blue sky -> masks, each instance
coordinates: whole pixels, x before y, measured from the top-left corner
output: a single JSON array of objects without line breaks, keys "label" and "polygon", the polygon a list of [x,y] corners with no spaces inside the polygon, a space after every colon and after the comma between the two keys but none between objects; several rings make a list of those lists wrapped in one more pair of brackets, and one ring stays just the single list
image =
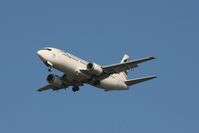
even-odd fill
[{"label": "blue sky", "polygon": [[[0,0],[0,44],[1,48],[0,57],[1,62],[0,117],[0,132],[6,133],[15,132],[25,133],[46,132],[50,133],[59,132],[67,132],[74,133],[81,132],[108,133],[112,132],[119,133],[143,133],[147,132],[154,133],[174,133],[178,132],[185,133],[199,133],[199,99],[198,95],[199,91],[198,79],[199,71],[198,53],[199,45],[199,30],[198,1],[192,0],[187,1],[183,0],[166,0],[162,1],[154,0],[117,1],[119,0],[84,1],[76,0],[72,1],[56,0],[36,0],[32,1],[28,0]],[[119,62],[125,53],[129,54],[132,59],[152,55],[157,56],[156,60],[142,64],[136,69],[129,73],[129,78],[152,75],[156,74],[158,79],[134,86],[128,91],[106,93],[101,90],[87,85],[81,88],[78,93],[73,93],[70,88],[65,91],[40,93],[36,92],[36,89],[46,84],[47,69],[41,62],[36,54],[37,50],[47,46],[56,47],[70,52],[91,62],[96,62],[102,65],[106,65]],[[54,73],[61,74],[55,70]]]}]

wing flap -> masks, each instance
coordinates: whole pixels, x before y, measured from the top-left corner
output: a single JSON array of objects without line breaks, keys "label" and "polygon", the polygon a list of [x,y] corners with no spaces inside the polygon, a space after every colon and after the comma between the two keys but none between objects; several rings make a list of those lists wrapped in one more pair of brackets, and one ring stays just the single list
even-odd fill
[{"label": "wing flap", "polygon": [[125,81],[125,83],[129,86],[143,82],[154,79],[154,78],[158,78],[155,76],[149,76],[147,77],[138,78],[134,79]]}]

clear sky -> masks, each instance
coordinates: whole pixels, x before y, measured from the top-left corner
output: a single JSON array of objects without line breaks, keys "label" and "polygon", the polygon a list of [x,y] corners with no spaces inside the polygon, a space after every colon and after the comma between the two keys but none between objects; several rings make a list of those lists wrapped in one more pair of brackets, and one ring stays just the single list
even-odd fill
[{"label": "clear sky", "polygon": [[[75,0],[71,1],[61,0],[0,0],[0,58],[1,62],[0,69],[1,76],[0,103],[0,133],[10,133],[14,132],[23,133],[53,133],[58,132],[79,133],[77,132],[88,133],[147,133],[199,133],[199,77],[199,59],[199,7],[198,9],[199,2],[195,0],[128,0],[101,0],[97,1],[91,0]],[[154,55],[158,59],[142,64],[128,75],[132,78],[157,74],[158,78],[132,87],[129,91],[111,92],[107,93],[99,89],[87,85],[80,88],[79,92],[73,93],[70,87],[66,91],[39,93],[35,90],[46,84],[47,69],[41,62],[35,53],[40,49],[47,46],[59,48],[92,62],[96,62],[102,65],[106,65],[119,62],[125,53],[130,55],[131,59]],[[53,73],[61,75],[58,71],[53,71]]]}]

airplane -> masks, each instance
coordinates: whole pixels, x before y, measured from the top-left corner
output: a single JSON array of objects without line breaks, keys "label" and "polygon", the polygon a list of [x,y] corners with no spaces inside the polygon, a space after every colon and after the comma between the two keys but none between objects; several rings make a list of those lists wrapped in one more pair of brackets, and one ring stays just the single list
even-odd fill
[{"label": "airplane", "polygon": [[[57,91],[61,89],[65,89],[71,86],[72,86],[72,91],[75,92],[79,91],[79,87],[85,85],[83,84],[88,84],[104,90],[105,91],[124,90],[128,90],[131,85],[133,85],[149,80],[156,78],[158,77],[154,76],[150,76],[132,79],[128,80],[128,70],[131,70],[139,66],[138,65],[138,64],[151,60],[155,59],[155,57],[151,56],[135,60],[129,60],[130,57],[126,54],[123,57],[120,63],[112,64],[113,65],[102,66],[95,63],[88,62],[67,52],[63,51],[59,49],[50,47],[47,47],[37,51],[37,54],[44,64],[48,67],[49,75],[48,74],[46,81],[47,79],[48,84],[43,87],[39,88],[38,91],[41,92],[52,89],[53,91]],[[59,76],[51,73],[53,68],[62,72],[63,72],[63,76]]]}]

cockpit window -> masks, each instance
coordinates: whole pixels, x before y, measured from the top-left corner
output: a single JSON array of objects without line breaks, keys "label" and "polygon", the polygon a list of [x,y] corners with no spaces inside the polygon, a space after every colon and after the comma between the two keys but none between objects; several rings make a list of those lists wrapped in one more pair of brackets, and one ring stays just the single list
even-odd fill
[{"label": "cockpit window", "polygon": [[43,50],[53,51],[51,50],[53,49],[47,48],[43,48]]}]

